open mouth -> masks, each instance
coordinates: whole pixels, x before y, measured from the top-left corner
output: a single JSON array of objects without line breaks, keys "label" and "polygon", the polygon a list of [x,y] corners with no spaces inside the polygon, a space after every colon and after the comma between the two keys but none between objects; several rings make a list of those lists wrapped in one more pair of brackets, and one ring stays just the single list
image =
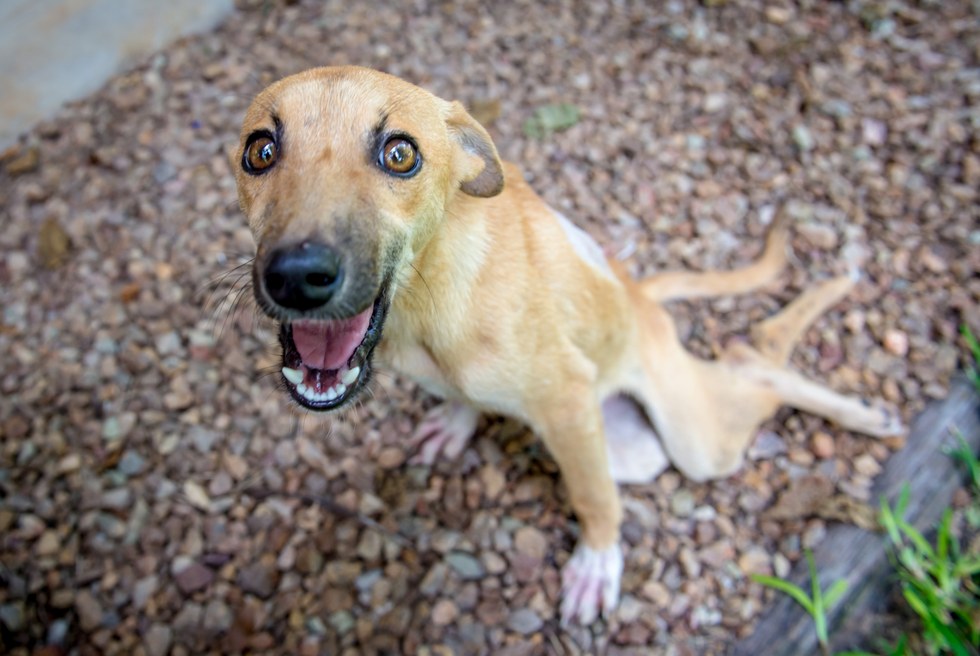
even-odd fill
[{"label": "open mouth", "polygon": [[340,407],[356,395],[369,379],[371,355],[381,336],[381,329],[387,309],[386,293],[382,292],[368,309],[352,317],[341,319],[303,319],[281,324],[279,337],[283,350],[282,378],[293,399],[308,410],[325,411]]}]

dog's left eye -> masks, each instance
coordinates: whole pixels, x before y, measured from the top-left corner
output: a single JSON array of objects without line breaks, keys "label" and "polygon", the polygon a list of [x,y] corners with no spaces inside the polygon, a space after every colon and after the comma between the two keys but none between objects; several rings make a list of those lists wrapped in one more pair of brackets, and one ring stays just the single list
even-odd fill
[{"label": "dog's left eye", "polygon": [[381,165],[386,171],[399,176],[410,176],[416,172],[421,161],[414,144],[402,137],[395,137],[387,141],[381,151],[379,159]]},{"label": "dog's left eye", "polygon": [[268,134],[260,133],[250,138],[245,148],[242,164],[244,170],[250,174],[257,175],[264,172],[273,166],[278,158],[278,148],[274,139]]}]

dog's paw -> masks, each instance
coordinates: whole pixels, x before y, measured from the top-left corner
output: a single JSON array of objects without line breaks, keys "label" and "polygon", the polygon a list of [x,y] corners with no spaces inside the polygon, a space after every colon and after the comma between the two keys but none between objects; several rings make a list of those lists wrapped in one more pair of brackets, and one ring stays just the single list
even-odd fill
[{"label": "dog's paw", "polygon": [[410,460],[410,464],[432,465],[440,453],[451,459],[460,455],[475,432],[479,418],[479,412],[470,405],[453,401],[448,401],[434,407],[428,411],[409,442],[410,446],[419,450]]},{"label": "dog's paw", "polygon": [[601,612],[604,617],[609,616],[618,603],[620,585],[624,564],[622,550],[618,544],[600,551],[594,550],[580,543],[576,548],[571,558],[562,569],[562,589],[561,620],[563,625],[576,622],[586,626],[595,621]]}]

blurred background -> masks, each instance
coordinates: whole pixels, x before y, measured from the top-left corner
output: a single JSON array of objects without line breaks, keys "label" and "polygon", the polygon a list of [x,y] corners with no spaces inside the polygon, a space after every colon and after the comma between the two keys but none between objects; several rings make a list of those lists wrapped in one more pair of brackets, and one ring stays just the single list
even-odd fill
[{"label": "blurred background", "polygon": [[653,484],[625,490],[627,563],[620,610],[607,624],[562,630],[557,623],[558,572],[573,547],[575,528],[555,465],[527,431],[510,421],[488,417],[463,457],[428,468],[408,466],[404,441],[431,400],[405,381],[382,373],[372,395],[343,417],[322,418],[292,409],[275,386],[278,353],[274,328],[254,315],[248,283],[252,241],[237,207],[231,164],[243,110],[265,84],[311,66],[357,64],[383,69],[466,105],[492,134],[503,157],[520,163],[534,189],[603,244],[631,254],[635,272],[739,265],[754,257],[776,208],[785,202],[795,223],[794,267],[769,294],[671,306],[688,346],[704,356],[817,281],[859,264],[864,276],[852,296],[815,324],[794,356],[795,366],[841,391],[886,398],[900,405],[907,421],[946,392],[964,352],[959,326],[980,332],[980,139],[980,10],[975,2],[722,0],[497,2],[218,0],[167,3],[64,0],[46,3],[9,1],[0,9],[0,589],[0,649],[13,654],[382,653],[471,654],[719,654],[750,632],[770,598],[748,573],[788,574],[805,549],[819,546],[833,523],[805,503],[789,504],[815,489],[859,507],[871,500],[872,481],[904,439],[871,440],[786,409],[765,427],[740,474],[712,484],[692,485],[671,469]]}]

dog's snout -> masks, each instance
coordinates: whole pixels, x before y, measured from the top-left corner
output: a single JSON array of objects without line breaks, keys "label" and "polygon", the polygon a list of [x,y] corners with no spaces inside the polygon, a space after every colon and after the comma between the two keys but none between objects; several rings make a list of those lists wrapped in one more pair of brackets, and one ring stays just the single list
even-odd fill
[{"label": "dog's snout", "polygon": [[328,303],[341,284],[343,272],[340,257],[333,249],[324,244],[312,241],[305,241],[300,244],[280,249],[272,254],[263,274],[263,283],[270,298],[281,307],[302,311],[318,308]]}]

